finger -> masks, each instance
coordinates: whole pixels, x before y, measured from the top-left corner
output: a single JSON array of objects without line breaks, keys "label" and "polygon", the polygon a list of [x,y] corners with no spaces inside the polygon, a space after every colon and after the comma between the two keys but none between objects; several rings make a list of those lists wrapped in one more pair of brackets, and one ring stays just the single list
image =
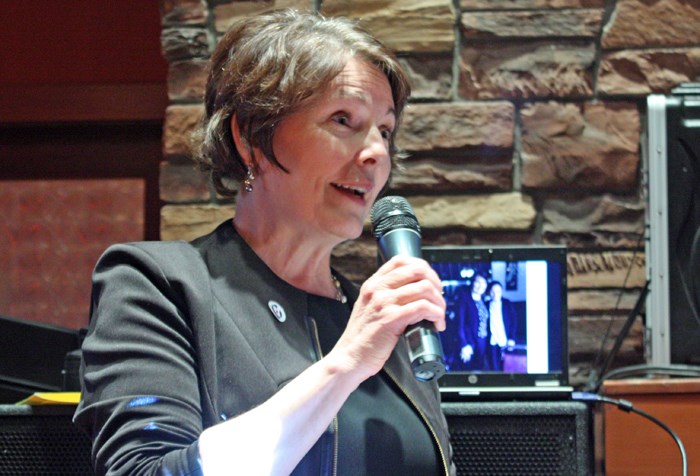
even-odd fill
[{"label": "finger", "polygon": [[424,279],[420,281],[410,282],[392,290],[386,290],[387,298],[399,305],[403,305],[415,300],[426,299],[440,306],[445,307],[445,301],[440,288],[437,288],[434,283]]},{"label": "finger", "polygon": [[380,267],[374,276],[382,282],[386,287],[393,288],[397,288],[411,282],[427,280],[433,284],[438,289],[442,292],[442,283],[438,275],[426,261],[420,258],[403,256],[396,256]]},{"label": "finger", "polygon": [[428,300],[420,299],[401,305],[399,313],[406,316],[406,320],[404,321],[405,327],[424,321],[429,321],[433,323],[437,331],[444,331],[446,327],[445,318],[444,306],[440,304],[436,304]]}]

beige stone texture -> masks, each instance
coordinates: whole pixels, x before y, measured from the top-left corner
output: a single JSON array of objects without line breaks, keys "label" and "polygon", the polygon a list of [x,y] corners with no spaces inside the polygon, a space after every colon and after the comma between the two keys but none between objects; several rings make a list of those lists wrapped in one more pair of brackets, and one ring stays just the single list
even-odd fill
[{"label": "beige stone texture", "polygon": [[191,137],[192,133],[200,122],[204,112],[203,105],[171,105],[166,110],[163,137],[163,150],[166,157],[182,155],[191,156]]},{"label": "beige stone texture", "polygon": [[250,16],[267,12],[278,9],[293,8],[300,10],[313,10],[313,0],[252,0],[250,1],[234,1],[227,3],[218,4],[213,7],[214,22],[216,33],[224,33],[235,22]]},{"label": "beige stone texture", "polygon": [[571,252],[567,252],[567,279],[569,289],[584,288],[639,288],[645,285],[646,277],[645,254],[640,251]]},{"label": "beige stone texture", "polygon": [[161,10],[161,18],[162,24],[166,26],[177,25],[204,25],[208,17],[205,1],[201,0],[160,0]]},{"label": "beige stone texture", "polygon": [[461,18],[461,29],[467,42],[471,39],[487,39],[508,38],[577,37],[592,38],[597,37],[600,30],[603,13],[603,9],[584,9],[580,10],[547,10],[513,11],[463,12]]},{"label": "beige stone texture", "polygon": [[159,185],[160,199],[165,202],[170,203],[193,202],[202,202],[211,199],[208,176],[204,173],[197,170],[193,161],[165,161],[160,163]]},{"label": "beige stone texture", "polygon": [[617,0],[615,7],[615,12],[606,28],[602,38],[602,46],[606,49],[613,49],[643,47],[697,46],[700,42],[700,2],[684,0]]},{"label": "beige stone texture", "polygon": [[604,53],[601,58],[598,83],[598,91],[603,95],[635,95],[642,96],[654,93],[667,93],[674,87],[682,83],[697,81],[700,77],[700,47],[687,48],[626,50]]},{"label": "beige stone texture", "polygon": [[536,237],[536,228],[528,230],[473,230],[469,232],[469,236],[467,241],[460,241],[456,239],[451,239],[447,241],[441,241],[437,244],[464,244],[484,246],[499,245],[532,245],[540,242]]},{"label": "beige stone texture", "polygon": [[451,96],[451,90],[453,82],[452,77],[452,56],[444,56],[414,55],[407,57],[400,57],[399,61],[409,76],[409,80],[412,89],[411,96],[411,100],[448,100]]},{"label": "beige stone texture", "polygon": [[405,170],[395,174],[392,180],[392,188],[401,191],[411,190],[416,191],[430,190],[435,191],[447,191],[457,189],[463,191],[493,191],[497,190],[506,191],[512,188],[513,163],[511,157],[491,157],[476,161],[466,159],[458,160],[451,157],[446,159],[413,159],[405,162]]},{"label": "beige stone texture", "polygon": [[455,39],[454,26],[456,17],[451,0],[324,0],[320,11],[327,16],[343,16],[359,19],[363,25],[379,39],[395,51],[426,52],[451,52],[454,47]]},{"label": "beige stone texture", "polygon": [[[591,231],[621,233],[642,233],[644,228],[644,204],[639,199],[606,194],[598,197],[590,196],[579,198],[553,199],[545,200],[542,208],[543,222],[543,232],[557,232],[585,233]],[[643,244],[638,242],[637,247]]]},{"label": "beige stone texture", "polygon": [[558,9],[581,8],[600,8],[605,6],[606,0],[460,0],[460,8],[470,10],[505,10],[528,9],[548,9],[553,10]]},{"label": "beige stone texture", "polygon": [[570,290],[568,293],[568,307],[570,315],[587,314],[607,314],[619,312],[625,313],[631,311],[636,303],[640,293],[639,289],[626,290],[614,289],[600,289],[598,290]]},{"label": "beige stone texture", "polygon": [[235,213],[235,209],[233,205],[199,204],[195,205],[166,205],[161,210],[161,240],[184,240],[188,241],[213,231],[221,222],[233,217]]},{"label": "beige stone texture", "polygon": [[408,198],[422,227],[435,228],[455,227],[468,229],[513,230],[525,230],[531,228],[534,223],[536,212],[532,198],[516,192],[484,195],[466,195],[414,196]]},{"label": "beige stone texture", "polygon": [[189,60],[179,61],[170,63],[168,75],[168,96],[171,101],[200,101],[204,98],[204,93],[207,77],[207,60],[203,59],[193,59]]},{"label": "beige stone texture", "polygon": [[397,136],[397,143],[400,147],[409,151],[427,151],[439,149],[479,148],[508,149],[513,147],[514,121],[514,108],[512,103],[501,101],[485,103],[458,103],[412,104],[406,108],[404,118]]},{"label": "beige stone texture", "polygon": [[480,99],[587,96],[592,93],[592,72],[595,59],[595,46],[592,42],[572,41],[564,43],[537,41],[516,41],[512,40],[507,42],[471,43],[467,40],[460,50],[459,95],[466,99]]},{"label": "beige stone texture", "polygon": [[604,103],[564,104],[551,101],[527,105],[521,110],[522,124],[522,183],[523,187],[549,189],[565,187],[579,189],[632,191],[636,188],[639,163],[640,118],[636,105],[632,103]]},{"label": "beige stone texture", "polygon": [[164,57],[170,62],[193,58],[205,58],[209,56],[209,43],[207,31],[203,28],[196,28],[187,27],[183,28],[168,28],[163,30],[161,36],[161,47]]},{"label": "beige stone texture", "polygon": [[[569,319],[568,334],[569,350],[571,355],[581,355],[590,358],[598,354],[605,337],[606,339],[601,365],[621,331],[627,317],[624,313],[604,316],[576,316]],[[643,347],[644,328],[642,318],[638,316],[635,320],[623,341],[618,354],[623,358],[640,355]]]},{"label": "beige stone texture", "polygon": [[641,227],[638,232],[618,232],[591,230],[583,232],[559,232],[548,230],[544,230],[541,235],[542,242],[546,244],[552,244],[565,245],[572,249],[596,249],[600,248],[609,249],[623,249],[638,248],[643,245],[643,231]]},{"label": "beige stone texture", "polygon": [[369,231],[369,222],[366,230],[361,238],[343,243],[334,249],[332,260],[332,266],[349,279],[358,285],[360,285],[377,270],[378,266],[377,257],[377,242],[371,235]]}]

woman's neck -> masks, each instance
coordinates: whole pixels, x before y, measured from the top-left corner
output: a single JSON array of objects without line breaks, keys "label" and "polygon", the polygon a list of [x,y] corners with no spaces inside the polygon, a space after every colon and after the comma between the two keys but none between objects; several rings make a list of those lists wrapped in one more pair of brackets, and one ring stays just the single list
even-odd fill
[{"label": "woman's neck", "polygon": [[263,220],[251,220],[238,216],[233,219],[233,225],[238,233],[270,269],[283,280],[296,287],[310,293],[327,297],[337,297],[337,290],[331,277],[330,266],[330,259],[333,246],[310,236],[303,230],[270,225]]}]

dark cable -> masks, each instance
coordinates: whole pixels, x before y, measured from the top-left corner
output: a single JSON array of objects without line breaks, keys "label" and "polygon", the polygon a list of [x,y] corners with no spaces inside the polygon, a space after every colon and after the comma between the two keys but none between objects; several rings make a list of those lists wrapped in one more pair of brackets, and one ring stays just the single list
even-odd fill
[{"label": "dark cable", "polygon": [[599,402],[611,404],[626,412],[633,412],[651,421],[656,424],[668,433],[672,437],[679,449],[681,455],[682,469],[682,475],[687,476],[687,456],[685,448],[681,440],[675,432],[667,425],[655,417],[644,411],[635,407],[632,402],[622,399],[615,399],[588,392],[572,392],[572,399],[580,401],[591,402]]},{"label": "dark cable", "polygon": [[585,390],[598,390],[595,388],[598,383],[599,375],[602,374],[599,367],[603,358],[606,343],[612,330],[613,324],[615,321],[615,314],[618,309],[633,267],[640,246],[644,238],[644,232],[643,228],[641,234],[637,242],[634,250],[621,287],[617,297],[617,299],[605,333],[602,339],[600,348],[597,353],[589,375]]},{"label": "dark cable", "polygon": [[664,365],[660,366],[645,364],[641,364],[617,368],[605,374],[600,380],[601,384],[606,380],[617,379],[622,379],[636,376],[663,375],[674,377],[693,377],[700,378],[700,366],[693,365],[677,364]]},{"label": "dark cable", "polygon": [[641,292],[633,309],[629,314],[624,325],[619,332],[610,351],[601,367],[597,372],[600,376],[595,382],[593,389],[593,391],[598,392],[598,390],[603,381],[605,375],[608,371],[614,360],[622,344],[624,339],[627,335],[637,317],[640,313],[649,290],[649,281],[647,280],[642,292]]}]

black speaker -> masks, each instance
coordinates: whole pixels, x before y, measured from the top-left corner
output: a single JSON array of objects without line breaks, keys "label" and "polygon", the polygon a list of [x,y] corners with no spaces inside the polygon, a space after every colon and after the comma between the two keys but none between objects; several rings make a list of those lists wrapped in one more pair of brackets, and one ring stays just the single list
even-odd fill
[{"label": "black speaker", "polygon": [[91,443],[89,437],[72,423],[72,417],[75,407],[71,405],[47,406],[0,405],[0,475],[75,476],[94,474],[91,465]]},{"label": "black speaker", "polygon": [[563,476],[574,475],[593,475],[592,413],[586,404],[579,402],[542,400],[523,402],[451,402],[441,404],[447,419],[458,475],[484,475],[543,476],[550,475]]},{"label": "black speaker", "polygon": [[80,348],[81,342],[81,331],[35,322],[0,316],[0,404],[11,404],[24,399],[35,392],[47,392],[64,390],[64,367],[67,353]]},{"label": "black speaker", "polygon": [[651,94],[647,98],[647,144],[644,164],[648,186],[647,220],[649,232],[646,244],[646,262],[650,285],[650,291],[646,309],[646,329],[650,337],[650,363],[657,366],[666,366],[670,364],[700,365],[700,83],[685,83],[676,88],[668,95]]}]

